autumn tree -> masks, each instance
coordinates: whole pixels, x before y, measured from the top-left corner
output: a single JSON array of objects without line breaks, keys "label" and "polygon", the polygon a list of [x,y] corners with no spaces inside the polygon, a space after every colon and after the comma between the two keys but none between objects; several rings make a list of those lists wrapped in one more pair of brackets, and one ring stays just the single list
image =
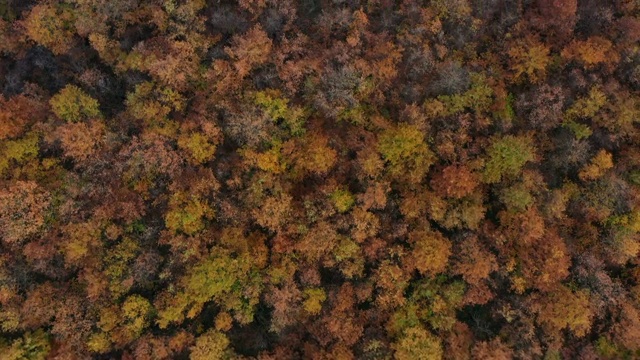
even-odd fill
[{"label": "autumn tree", "polygon": [[448,263],[448,259],[451,254],[451,245],[439,232],[421,230],[417,230],[409,234],[409,240],[413,246],[413,250],[408,261],[412,262],[417,270],[422,274],[432,276],[444,270]]},{"label": "autumn tree", "polygon": [[590,163],[581,170],[579,174],[579,178],[586,181],[590,180],[594,180],[604,175],[604,172],[614,166],[612,158],[612,155],[604,150],[600,150],[595,157],[591,159]]},{"label": "autumn tree", "polygon": [[[180,324],[185,318],[194,318],[202,311],[205,304],[213,300],[225,309],[233,311],[234,317],[241,323],[247,323],[252,322],[254,307],[258,302],[262,287],[260,271],[249,254],[243,253],[236,257],[223,249],[215,248],[210,256],[203,259],[191,269],[188,274],[181,279],[179,289],[162,293],[156,302],[158,310],[158,318],[157,322],[161,328],[165,328],[170,324],[175,323]],[[236,284],[243,284],[238,288]]]},{"label": "autumn tree", "polygon": [[541,27],[545,29],[554,29],[556,34],[562,38],[568,37],[571,34],[576,23],[577,18],[578,0],[538,0],[536,3],[539,14],[535,19],[541,23]]},{"label": "autumn tree", "polygon": [[442,194],[448,197],[457,198],[461,198],[472,193],[478,185],[478,175],[471,171],[465,166],[457,166],[453,165],[442,169],[442,171],[435,174],[431,181],[431,186],[438,194]]},{"label": "autumn tree", "polygon": [[518,81],[525,75],[530,82],[535,83],[542,81],[546,76],[546,68],[551,61],[550,54],[550,48],[534,38],[526,38],[520,42],[513,45],[508,51],[511,61],[511,69],[513,72],[514,80]]},{"label": "autumn tree", "polygon": [[518,175],[526,163],[535,160],[535,148],[530,138],[522,136],[517,137],[512,135],[508,135],[503,137],[494,139],[487,151],[488,159],[485,164],[483,172],[483,181],[487,183],[493,183],[500,182],[503,177],[507,176],[512,177]]},{"label": "autumn tree", "polygon": [[4,242],[8,244],[19,243],[35,235],[46,225],[47,215],[47,210],[51,203],[51,194],[47,191],[39,187],[37,183],[31,181],[27,182],[19,181],[0,191],[0,233]]},{"label": "autumn tree", "polygon": [[101,117],[101,115],[98,102],[79,88],[73,85],[68,85],[57,94],[50,99],[50,104],[54,113],[60,118],[68,122],[77,122]]},{"label": "autumn tree", "polygon": [[226,53],[235,60],[234,67],[241,77],[246,76],[254,66],[260,65],[268,61],[272,48],[272,41],[260,26],[256,25],[243,35],[236,35],[233,39],[231,47],[226,48]]},{"label": "autumn tree", "polygon": [[230,342],[224,334],[217,331],[210,330],[196,338],[195,344],[190,349],[190,354],[189,358],[192,360],[202,360],[209,359],[214,360],[231,358],[233,352],[229,348]]},{"label": "autumn tree", "polygon": [[193,235],[204,229],[206,219],[211,219],[214,215],[214,211],[205,200],[196,195],[181,192],[173,194],[169,202],[170,210],[166,213],[165,220],[165,224],[170,231],[176,232],[182,232],[188,235]]},{"label": "autumn tree", "polygon": [[75,15],[71,8],[62,4],[57,4],[54,2],[47,2],[33,6],[24,22],[27,29],[27,33],[32,40],[48,48],[55,54],[61,54],[66,52],[72,47],[74,40],[74,34],[73,23]]},{"label": "autumn tree", "polygon": [[552,335],[559,336],[559,332],[564,329],[570,330],[576,337],[582,337],[586,335],[590,329],[593,317],[593,311],[589,302],[589,293],[584,290],[573,291],[564,286],[560,286],[555,290],[535,305],[538,316],[538,320],[552,331]]},{"label": "autumn tree", "polygon": [[84,160],[93,155],[99,147],[104,141],[106,129],[104,125],[99,121],[93,121],[89,123],[84,122],[78,123],[71,123],[60,126],[57,130],[60,141],[64,150],[65,155],[80,161]]},{"label": "autumn tree", "polygon": [[406,330],[403,334],[393,346],[395,351],[395,357],[398,359],[411,359],[422,358],[439,359],[443,358],[443,350],[440,341],[427,330],[422,327],[413,327]]},{"label": "autumn tree", "polygon": [[613,46],[613,43],[608,39],[598,36],[594,36],[583,41],[573,40],[568,46],[564,48],[561,54],[565,58],[569,60],[574,60],[580,62],[586,69],[590,69],[600,64],[616,64],[619,60],[619,55]]},{"label": "autumn tree", "polygon": [[407,176],[410,181],[417,182],[423,178],[434,161],[434,155],[429,149],[425,141],[424,136],[419,129],[413,126],[401,123],[398,127],[387,130],[380,135],[378,146],[378,150],[388,165],[389,174],[395,177],[402,177]]},{"label": "autumn tree", "polygon": [[10,360],[30,359],[37,360],[42,360],[46,359],[51,350],[51,344],[46,332],[41,329],[36,330],[38,331],[25,333],[23,337],[15,340],[9,343],[2,339],[0,341],[0,351],[4,354],[3,358]]},{"label": "autumn tree", "polygon": [[39,153],[39,148],[40,134],[34,132],[30,132],[21,138],[13,140],[3,141],[0,145],[0,154],[2,154],[2,158],[0,158],[0,175],[6,175],[10,170],[17,169],[36,160]]}]

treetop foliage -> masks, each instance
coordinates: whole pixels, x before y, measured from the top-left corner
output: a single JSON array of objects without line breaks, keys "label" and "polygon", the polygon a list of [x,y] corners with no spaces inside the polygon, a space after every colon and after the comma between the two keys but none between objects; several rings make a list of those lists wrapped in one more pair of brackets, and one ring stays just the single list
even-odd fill
[{"label": "treetop foliage", "polygon": [[452,359],[636,359],[640,357],[640,2],[632,0],[369,0],[219,0],[0,0],[0,360],[134,359],[149,360],[190,359]]}]

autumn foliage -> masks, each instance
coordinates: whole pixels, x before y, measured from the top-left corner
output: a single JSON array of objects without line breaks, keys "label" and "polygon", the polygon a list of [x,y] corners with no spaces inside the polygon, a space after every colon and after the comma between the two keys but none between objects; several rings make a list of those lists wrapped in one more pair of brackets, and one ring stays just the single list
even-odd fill
[{"label": "autumn foliage", "polygon": [[640,359],[640,2],[631,0],[331,0],[0,0],[0,360],[139,359],[143,360],[432,359]]}]

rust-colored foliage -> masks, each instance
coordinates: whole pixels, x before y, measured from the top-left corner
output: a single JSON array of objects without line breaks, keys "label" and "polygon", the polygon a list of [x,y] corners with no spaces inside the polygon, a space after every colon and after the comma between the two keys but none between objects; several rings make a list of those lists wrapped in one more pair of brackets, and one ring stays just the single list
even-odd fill
[{"label": "rust-colored foliage", "polygon": [[615,64],[619,59],[619,55],[615,49],[613,43],[608,39],[598,36],[594,36],[582,41],[573,40],[562,52],[562,56],[570,60],[576,60],[583,64],[584,67],[588,69],[592,68],[600,64]]},{"label": "rust-colored foliage", "polygon": [[431,182],[432,187],[436,193],[449,197],[456,198],[461,198],[472,193],[478,185],[479,180],[477,175],[469,170],[466,166],[457,166],[453,165],[445,168],[440,172],[435,175]]},{"label": "rust-colored foliage", "polygon": [[262,30],[260,26],[256,25],[246,33],[242,35],[236,35],[232,42],[232,46],[226,49],[227,54],[235,60],[234,66],[240,76],[246,76],[254,66],[263,64],[268,60],[272,47],[272,41],[268,38],[266,33]]},{"label": "rust-colored foliage", "polygon": [[46,218],[46,212],[51,202],[51,195],[46,190],[39,187],[38,184],[32,181],[25,182],[19,181],[11,185],[0,191],[0,233],[4,242],[10,244],[20,242],[36,234],[44,227]]}]

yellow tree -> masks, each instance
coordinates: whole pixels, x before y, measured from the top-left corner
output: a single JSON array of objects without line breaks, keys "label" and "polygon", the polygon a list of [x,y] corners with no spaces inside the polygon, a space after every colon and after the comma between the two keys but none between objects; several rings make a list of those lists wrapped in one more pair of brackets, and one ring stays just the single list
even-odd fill
[{"label": "yellow tree", "polygon": [[435,231],[421,230],[417,230],[409,233],[409,240],[412,245],[413,251],[410,252],[409,259],[417,270],[423,275],[428,276],[433,276],[445,270],[448,263],[449,256],[451,255],[451,244],[443,235]]},{"label": "yellow tree", "polygon": [[405,124],[401,124],[398,126],[390,129],[383,132],[380,136],[378,144],[378,150],[388,165],[389,174],[394,177],[401,178],[407,177],[409,181],[415,183],[420,181],[427,173],[435,158],[425,141],[423,132],[416,126]]},{"label": "yellow tree", "polygon": [[54,113],[60,118],[68,122],[76,122],[84,120],[88,120],[101,117],[98,101],[93,98],[76,86],[72,85],[67,85],[57,94],[52,97],[50,101],[50,104]]},{"label": "yellow tree", "polygon": [[392,345],[395,352],[395,358],[399,360],[430,359],[437,360],[442,359],[444,354],[440,339],[439,339],[421,326],[417,326],[406,329],[396,342]]},{"label": "yellow tree", "polygon": [[58,55],[66,52],[72,47],[74,34],[73,23],[75,16],[68,6],[66,7],[61,4],[52,4],[47,2],[43,2],[33,7],[29,13],[25,20],[26,31],[30,38],[39,44],[50,49],[53,53]]},{"label": "yellow tree", "polygon": [[540,42],[536,39],[532,37],[528,37],[515,43],[508,51],[510,58],[511,69],[515,80],[518,81],[525,75],[530,82],[535,83],[539,82],[545,79],[546,75],[546,68],[551,61],[550,52],[550,47]]},{"label": "yellow tree", "polygon": [[605,150],[601,149],[596,155],[595,157],[591,159],[590,163],[581,170],[578,175],[580,179],[584,181],[595,180],[603,176],[607,170],[613,168],[614,165],[611,153],[610,153]]},{"label": "yellow tree", "polygon": [[205,226],[205,221],[213,218],[214,212],[208,203],[196,194],[189,194],[185,192],[176,192],[171,197],[169,203],[169,210],[165,216],[165,224],[168,229],[174,233],[181,232],[189,235],[193,235],[203,230]]},{"label": "yellow tree", "polygon": [[590,329],[594,314],[590,303],[588,290],[583,290],[573,291],[566,287],[561,285],[554,291],[539,297],[533,297],[535,309],[538,315],[538,320],[542,325],[550,330],[553,335],[560,336],[560,330],[567,329],[578,337],[582,337],[586,335]]},{"label": "yellow tree", "polygon": [[196,338],[195,344],[190,349],[190,353],[189,358],[192,360],[214,360],[231,359],[233,354],[231,350],[229,349],[230,341],[223,333],[213,330],[208,330],[208,331]]}]

